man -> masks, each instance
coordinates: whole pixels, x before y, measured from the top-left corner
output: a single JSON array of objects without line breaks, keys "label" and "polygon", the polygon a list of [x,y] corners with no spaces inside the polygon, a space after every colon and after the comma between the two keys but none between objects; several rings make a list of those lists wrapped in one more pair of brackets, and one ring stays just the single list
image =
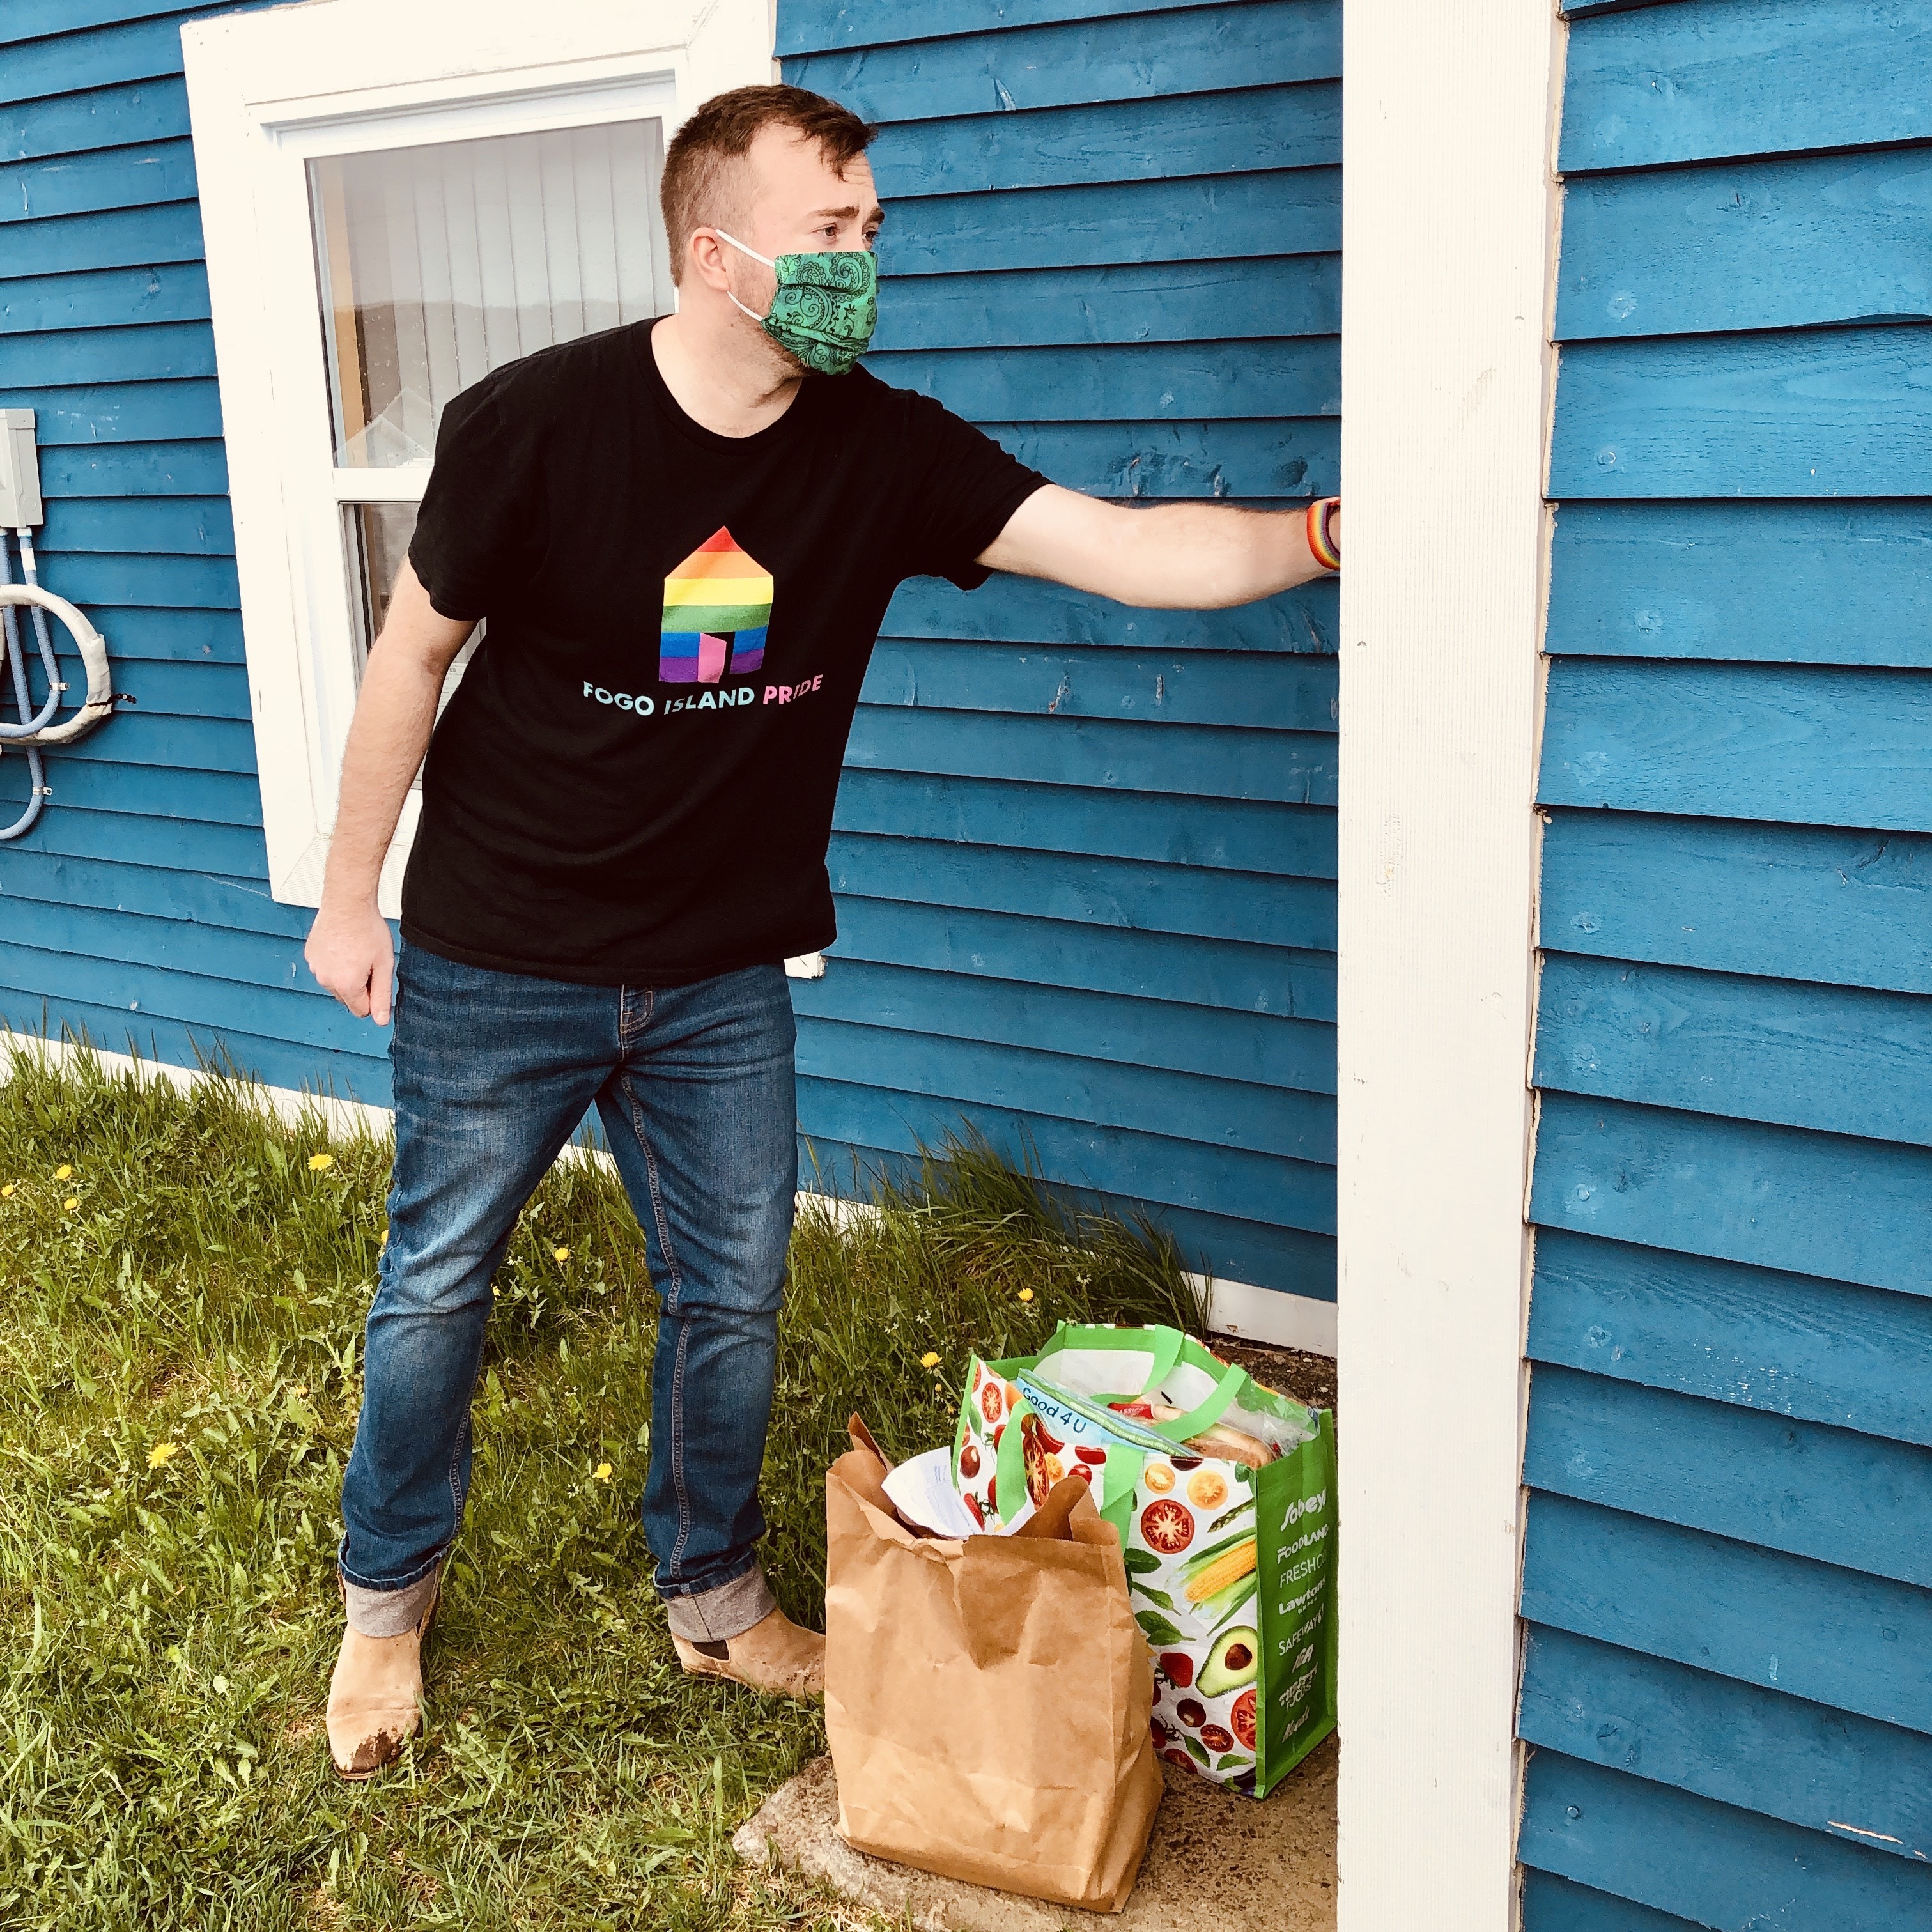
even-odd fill
[{"label": "man", "polygon": [[[418,1725],[421,1645],[470,1479],[470,1414],[493,1276],[527,1196],[593,1103],[646,1239],[661,1307],[644,1522],[684,1667],[800,1697],[820,1689],[823,1641],[778,1612],[758,1568],[758,1492],[796,1180],[793,1016],[782,962],[836,936],[825,858],[844,745],[878,626],[901,579],[936,573],[969,590],[1003,568],[1146,607],[1243,603],[1310,578],[1332,560],[1330,511],[1264,514],[1202,504],[1132,511],[1055,488],[938,405],[850,368],[872,332],[877,206],[862,122],[827,100],[788,86],[754,86],[704,104],[670,144],[662,192],[680,303],[676,315],[556,346],[500,369],[448,405],[416,532],[365,678],[345,754],[338,817],[307,958],[319,981],[355,1012],[394,1026],[396,1151],[387,1244],[368,1326],[364,1406],[344,1488],[340,1570],[348,1622],[327,1712],[332,1756],[345,1776],[364,1777],[394,1757]],[[426,746],[422,821],[405,881],[399,962],[376,903],[380,866]],[[488,638],[430,740],[445,673],[478,620]]]}]

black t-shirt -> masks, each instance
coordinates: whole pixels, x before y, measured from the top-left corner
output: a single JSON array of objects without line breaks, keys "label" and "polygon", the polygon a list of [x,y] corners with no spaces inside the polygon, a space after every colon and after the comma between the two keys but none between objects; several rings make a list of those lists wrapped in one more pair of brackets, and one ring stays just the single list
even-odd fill
[{"label": "black t-shirt", "polygon": [[675,984],[822,948],[836,935],[825,859],[843,750],[878,626],[899,580],[928,573],[974,589],[989,574],[972,561],[1044,479],[932,399],[886,386],[866,372],[806,378],[784,416],[751,436],[728,438],[699,426],[674,400],[656,366],[647,322],[581,339],[507,364],[448,404],[410,555],[436,609],[454,620],[488,617],[486,634],[433,734],[424,771],[422,820],[404,884],[402,931],[412,943],[464,962],[591,984]]}]

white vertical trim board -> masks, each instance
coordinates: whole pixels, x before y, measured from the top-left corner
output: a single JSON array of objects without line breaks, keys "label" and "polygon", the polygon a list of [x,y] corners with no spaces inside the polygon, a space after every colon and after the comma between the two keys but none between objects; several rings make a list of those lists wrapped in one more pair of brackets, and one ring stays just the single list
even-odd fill
[{"label": "white vertical trim board", "polygon": [[1556,194],[1550,155],[1560,32],[1548,4],[1476,0],[1444,8],[1352,0],[1345,13],[1343,538],[1340,656],[1338,1376],[1347,1438],[1340,1464],[1340,1932],[1506,1932],[1516,1918],[1514,1862],[1520,1778],[1516,1744],[1522,1393],[1537,822],[1533,809],[1546,522],[1542,495]]}]

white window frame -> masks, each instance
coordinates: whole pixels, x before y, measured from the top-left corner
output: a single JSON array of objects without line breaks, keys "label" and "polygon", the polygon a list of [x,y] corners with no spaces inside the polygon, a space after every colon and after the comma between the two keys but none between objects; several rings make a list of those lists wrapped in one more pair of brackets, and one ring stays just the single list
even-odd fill
[{"label": "white window frame", "polygon": [[[697,105],[719,91],[776,78],[769,0],[573,0],[548,7],[508,0],[310,0],[310,4],[190,22],[182,37],[203,227],[271,890],[278,901],[317,905],[335,809],[341,745],[355,696],[352,591],[343,541],[345,503],[419,500],[428,466],[336,470],[306,164],[311,157],[658,117],[669,136]],[[392,916],[421,805],[410,793],[382,874],[380,904]]]}]

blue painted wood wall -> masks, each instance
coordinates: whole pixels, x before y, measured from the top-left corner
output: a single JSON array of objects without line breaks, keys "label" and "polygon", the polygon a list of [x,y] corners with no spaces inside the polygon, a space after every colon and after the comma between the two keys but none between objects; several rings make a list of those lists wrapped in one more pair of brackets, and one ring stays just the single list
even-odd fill
[{"label": "blue painted wood wall", "polygon": [[[830,1181],[970,1120],[1010,1148],[1029,1142],[1054,1178],[1148,1204],[1216,1273],[1317,1295],[1333,1294],[1334,586],[1224,616],[1133,613],[1004,579],[970,598],[922,583],[897,601],[855,730],[832,858],[843,934],[826,979],[800,989],[803,1125]],[[0,401],[38,410],[47,496],[44,580],[94,616],[135,705],[50,767],[56,796],[38,830],[0,852],[0,1018],[188,1062],[213,1049],[266,1080],[387,1102],[385,1040],[316,992],[299,957],[308,914],[268,897],[178,32],[188,14],[144,0],[9,0],[0,60]],[[937,393],[1065,483],[1114,495],[1281,501],[1334,488],[1338,451],[1339,13],[1336,0],[1148,5],[1145,0],[944,0],[913,10],[882,0],[785,0],[780,28],[789,73],[887,123],[875,159],[892,212],[879,374]],[[25,794],[25,760],[0,756],[0,814]]]},{"label": "blue painted wood wall", "polygon": [[1565,194],[1556,322],[1561,347],[1549,490],[1558,502],[1548,625],[1537,1159],[1522,1734],[1532,1747],[1521,1840],[1527,1932],[1662,1932],[1675,1927],[1922,1932],[1932,1919],[1932,4],[1927,0],[1675,0],[1632,10],[1573,7],[1560,149]]},{"label": "blue painted wood wall", "polygon": [[[387,1102],[386,1041],[320,993],[300,961],[308,914],[269,897],[194,166],[178,34],[190,14],[143,0],[6,0],[0,49],[0,404],[36,410],[47,523],[38,538],[44,582],[86,610],[107,638],[118,684],[135,702],[78,746],[47,754],[52,799],[34,831],[0,850],[0,1020],[26,1030],[84,1030],[100,1044],[186,1064],[219,1051],[276,1085],[326,1085],[358,1099]],[[11,823],[26,792],[26,759],[0,755],[0,823]]]},{"label": "blue painted wood wall", "polygon": [[[1244,610],[1141,613],[1012,578],[968,596],[928,580],[906,586],[892,605],[853,735],[831,857],[842,932],[823,982],[798,986],[802,1125],[826,1172],[885,1165],[967,1119],[1008,1148],[1030,1144],[1054,1179],[1147,1205],[1215,1274],[1333,1298],[1335,587],[1328,582]],[[778,40],[785,75],[884,124],[872,154],[887,215],[876,374],[936,395],[1062,484],[1114,498],[1221,498],[1276,506],[1338,487],[1340,14],[1338,0],[1177,4],[1172,0],[780,0]]]}]

